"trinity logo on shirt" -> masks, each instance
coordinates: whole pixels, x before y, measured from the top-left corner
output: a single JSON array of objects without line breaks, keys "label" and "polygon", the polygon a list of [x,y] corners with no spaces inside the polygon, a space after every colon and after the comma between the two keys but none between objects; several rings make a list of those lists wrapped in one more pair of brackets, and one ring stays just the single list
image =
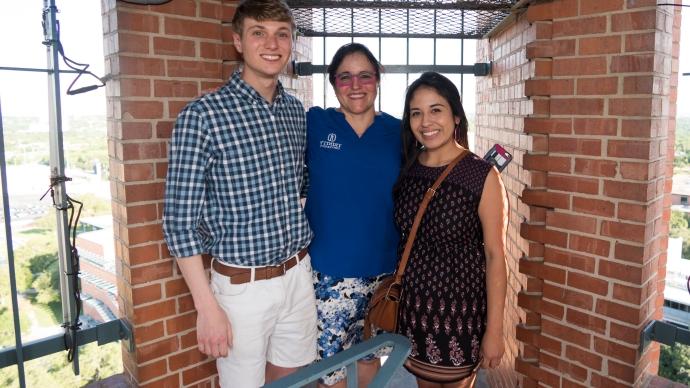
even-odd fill
[{"label": "trinity logo on shirt", "polygon": [[342,144],[336,142],[336,134],[334,133],[330,133],[325,140],[320,141],[320,147],[323,148],[329,149],[340,150]]}]

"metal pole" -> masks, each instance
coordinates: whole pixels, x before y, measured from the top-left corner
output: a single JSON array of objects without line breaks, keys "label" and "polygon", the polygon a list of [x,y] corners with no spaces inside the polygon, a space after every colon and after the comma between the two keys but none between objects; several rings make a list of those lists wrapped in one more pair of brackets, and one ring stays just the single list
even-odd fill
[{"label": "metal pole", "polygon": [[[464,95],[465,97],[464,88],[464,74],[460,74],[460,88],[461,104],[464,100]],[[460,57],[461,65],[464,65],[464,38],[461,38],[461,52]],[[460,12],[462,16],[461,19],[461,33],[464,34],[464,20],[465,12],[464,10]]]},{"label": "metal pole", "polygon": [[[40,72],[51,73],[54,71],[49,69],[35,68],[14,67],[10,67],[0,66],[0,70],[5,71],[15,71],[36,72]],[[61,70],[58,72],[63,73],[71,73],[76,74],[80,72],[73,70]]]},{"label": "metal pole", "polygon": [[[323,84],[322,90],[323,98],[323,107],[327,106],[327,92],[328,78],[326,74],[322,74]],[[323,64],[328,65],[326,53],[327,43],[326,36],[322,36],[322,50]],[[327,12],[326,14],[326,8],[323,8],[322,12],[323,18],[323,31],[326,31],[327,26],[326,21]]]},{"label": "metal pole", "polygon": [[[378,40],[378,41],[379,63],[383,63],[382,59],[382,38],[380,34],[382,30],[382,26],[381,9],[379,9],[378,12],[378,33],[379,31]],[[382,99],[383,98],[379,97],[378,100],[377,109],[379,112],[381,111]],[[378,95],[380,96],[381,94],[381,88],[379,84]]]},{"label": "metal pole", "polygon": [[[406,38],[406,56],[405,65],[410,65],[410,38],[408,35]],[[409,8],[406,12],[406,34],[409,35],[410,29],[410,12]],[[409,81],[409,72],[406,72],[405,75],[406,86],[409,86],[410,82]]]},{"label": "metal pole", "polygon": [[[54,191],[53,200],[56,210],[59,274],[62,305],[63,320],[65,328],[65,343],[68,350],[75,343],[76,335],[70,327],[78,318],[78,307],[74,297],[75,293],[74,284],[69,277],[74,270],[71,254],[71,246],[69,238],[69,230],[67,209],[69,205],[65,188],[65,168],[63,147],[60,87],[59,54],[57,45],[59,36],[58,23],[56,19],[57,9],[54,0],[44,0],[44,9],[43,13],[44,23],[45,42],[47,49],[47,68],[53,71],[48,75],[49,119],[50,171],[51,171],[50,184]],[[73,355],[73,370],[75,374],[79,375],[78,350],[75,348]]]},{"label": "metal pole", "polygon": [[0,175],[2,190],[2,198],[4,221],[7,249],[7,254],[13,314],[18,375],[20,388],[26,388],[24,368],[24,357],[23,353],[20,323],[14,260],[14,255],[12,239],[11,218],[7,185],[7,176],[5,155],[4,142],[4,130],[2,120],[2,112],[0,103]]},{"label": "metal pole", "polygon": [[[437,39],[435,36],[433,39],[433,52],[432,56],[433,60],[433,65],[436,65],[437,63],[436,59]],[[437,32],[437,11],[435,8],[433,11],[433,31],[435,35]]]}]

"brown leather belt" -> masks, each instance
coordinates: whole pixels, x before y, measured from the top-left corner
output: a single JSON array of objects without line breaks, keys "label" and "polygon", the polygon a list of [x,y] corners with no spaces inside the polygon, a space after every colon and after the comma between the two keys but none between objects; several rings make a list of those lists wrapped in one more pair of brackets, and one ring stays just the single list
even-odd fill
[{"label": "brown leather belt", "polygon": [[[297,253],[280,264],[275,266],[253,267],[255,273],[254,280],[265,280],[270,279],[284,275],[287,271],[297,265],[307,254],[307,249],[305,248]],[[251,272],[252,268],[233,267],[228,265],[224,265],[217,260],[213,260],[212,268],[218,273],[228,277],[231,284],[243,284],[251,281]]]}]

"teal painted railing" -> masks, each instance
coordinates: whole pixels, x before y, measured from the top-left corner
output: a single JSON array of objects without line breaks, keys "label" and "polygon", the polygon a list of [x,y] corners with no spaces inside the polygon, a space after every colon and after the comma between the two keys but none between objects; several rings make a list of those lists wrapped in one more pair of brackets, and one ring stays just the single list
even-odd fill
[{"label": "teal painted railing", "polygon": [[[263,387],[266,388],[295,388],[307,386],[326,374],[345,366],[348,376],[357,376],[357,361],[381,348],[388,347],[392,348],[390,355],[369,386],[371,388],[384,388],[397,369],[401,367],[410,352],[410,343],[407,338],[396,334],[385,333],[378,335],[374,338],[358,344],[327,359],[322,360]],[[348,380],[347,388],[357,388],[357,378]]]}]

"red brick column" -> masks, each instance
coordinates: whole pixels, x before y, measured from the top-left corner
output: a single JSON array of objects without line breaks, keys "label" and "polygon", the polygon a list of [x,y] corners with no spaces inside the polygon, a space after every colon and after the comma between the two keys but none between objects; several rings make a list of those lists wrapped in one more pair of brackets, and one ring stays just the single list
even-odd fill
[{"label": "red brick column", "polygon": [[492,72],[490,76],[477,78],[476,154],[483,155],[495,143],[499,143],[508,149],[514,156],[512,163],[501,174],[509,196],[510,214],[507,243],[508,290],[504,328],[504,337],[506,341],[506,352],[500,368],[488,374],[488,385],[492,387],[515,387],[519,380],[514,370],[514,363],[521,353],[536,357],[537,349],[516,340],[524,337],[518,324],[527,322],[538,323],[538,314],[523,309],[529,302],[529,294],[541,291],[541,279],[526,276],[519,271],[525,265],[519,261],[524,255],[539,256],[543,254],[543,244],[525,240],[519,234],[520,224],[527,219],[537,220],[544,215],[543,209],[524,205],[519,199],[524,188],[532,184],[538,185],[545,180],[542,172],[528,173],[523,169],[523,156],[540,140],[529,137],[523,130],[523,118],[538,108],[539,103],[524,96],[525,80],[536,72],[541,72],[541,65],[536,66],[525,57],[525,42],[534,40],[535,27],[530,25],[524,16],[519,16],[517,21],[493,37],[478,42],[477,62],[492,62]]},{"label": "red brick column", "polygon": [[658,369],[658,345],[651,345],[642,355],[638,351],[640,330],[652,319],[660,319],[662,310],[674,137],[680,11],[671,7],[656,7],[656,1],[628,0],[564,0],[533,3],[515,25],[483,43],[480,60],[494,60],[493,77],[479,83],[478,138],[481,151],[495,141],[507,144],[516,156],[518,170],[503,175],[512,194],[519,196],[511,222],[520,223],[520,236],[511,232],[509,307],[515,299],[524,312],[511,311],[506,322],[516,322],[517,354],[513,342],[509,352],[525,386],[639,386]]},{"label": "red brick column", "polygon": [[[134,329],[136,351],[132,354],[123,348],[123,361],[126,374],[136,386],[217,386],[215,362],[197,351],[195,329],[196,315],[190,294],[163,240],[161,223],[165,175],[167,166],[167,148],[175,118],[184,105],[204,90],[222,85],[236,67],[240,58],[232,45],[229,22],[234,12],[236,1],[218,0],[176,0],[160,6],[139,6],[109,0],[103,2],[106,64],[108,72],[115,77],[108,84],[108,134],[112,199],[116,247],[119,314],[130,322]],[[310,80],[281,77],[286,88],[310,90]],[[300,39],[296,46],[296,52],[310,55],[305,39]],[[308,97],[309,93],[299,93],[299,97]]]}]

